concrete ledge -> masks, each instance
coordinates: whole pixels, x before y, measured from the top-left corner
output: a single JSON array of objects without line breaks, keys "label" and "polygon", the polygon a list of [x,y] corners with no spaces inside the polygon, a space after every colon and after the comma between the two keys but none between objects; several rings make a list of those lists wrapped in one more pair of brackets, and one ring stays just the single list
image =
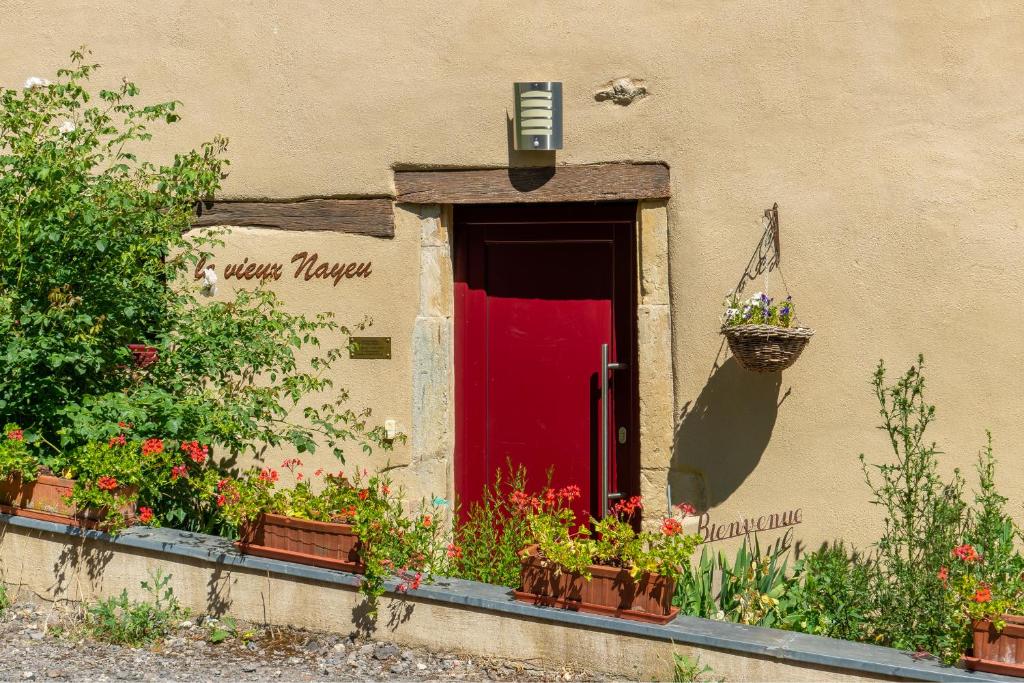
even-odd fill
[{"label": "concrete ledge", "polygon": [[439,647],[480,655],[563,664],[572,661],[589,668],[641,679],[671,679],[672,652],[695,655],[728,680],[815,680],[902,679],[933,681],[1016,680],[952,668],[893,649],[802,634],[682,616],[665,627],[539,607],[513,601],[505,588],[444,577],[403,597],[393,591],[381,600],[378,615],[371,615],[356,590],[359,578],[347,573],[238,554],[226,539],[168,529],[130,528],[117,537],[36,520],[0,515],[0,570],[5,583],[30,590],[47,599],[89,600],[127,590],[138,595],[138,582],[159,567],[173,576],[172,585],[181,602],[195,611],[234,615],[243,619],[346,632],[355,630],[398,642]]}]

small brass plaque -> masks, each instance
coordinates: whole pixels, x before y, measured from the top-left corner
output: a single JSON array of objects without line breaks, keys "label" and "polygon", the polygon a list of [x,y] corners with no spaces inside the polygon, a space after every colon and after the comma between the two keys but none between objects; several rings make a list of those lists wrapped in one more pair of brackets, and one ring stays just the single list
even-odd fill
[{"label": "small brass plaque", "polygon": [[391,359],[391,337],[351,337],[350,359]]}]

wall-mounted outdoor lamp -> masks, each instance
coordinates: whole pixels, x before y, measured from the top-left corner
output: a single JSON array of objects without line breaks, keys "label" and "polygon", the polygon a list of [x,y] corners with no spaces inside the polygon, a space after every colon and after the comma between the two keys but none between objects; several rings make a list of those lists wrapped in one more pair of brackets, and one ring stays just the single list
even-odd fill
[{"label": "wall-mounted outdoor lamp", "polygon": [[518,82],[514,85],[515,97],[515,149],[519,151],[538,151],[562,149],[562,82]]}]

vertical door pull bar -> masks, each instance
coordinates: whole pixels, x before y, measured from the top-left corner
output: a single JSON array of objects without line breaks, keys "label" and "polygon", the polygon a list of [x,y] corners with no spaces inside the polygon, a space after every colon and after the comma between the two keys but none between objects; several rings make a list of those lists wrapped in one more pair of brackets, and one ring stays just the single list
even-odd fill
[{"label": "vertical door pull bar", "polygon": [[610,500],[617,500],[623,497],[622,493],[609,491],[609,400],[608,402],[610,373],[615,370],[625,369],[628,364],[616,362],[609,362],[609,345],[606,343],[601,345],[601,367],[600,388],[601,414],[600,424],[601,480],[600,500],[602,518],[608,515]]}]

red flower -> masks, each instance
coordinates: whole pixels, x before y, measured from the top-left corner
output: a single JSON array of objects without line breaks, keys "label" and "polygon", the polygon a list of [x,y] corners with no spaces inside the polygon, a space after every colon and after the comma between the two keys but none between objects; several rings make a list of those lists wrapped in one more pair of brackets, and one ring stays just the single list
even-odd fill
[{"label": "red flower", "polygon": [[674,507],[678,510],[685,516],[690,516],[696,514],[696,510],[694,506],[688,503],[684,502],[678,504]]},{"label": "red flower", "polygon": [[164,450],[164,443],[162,439],[158,438],[151,438],[144,441],[142,447],[142,455],[147,456],[161,454]]},{"label": "red flower", "polygon": [[969,544],[964,544],[953,549],[953,555],[959,559],[964,561],[970,563],[980,560],[980,557],[976,550]]},{"label": "red flower", "polygon": [[447,557],[455,559],[461,559],[463,556],[463,551],[461,547],[453,543],[449,543],[447,550]]},{"label": "red flower", "polygon": [[364,488],[359,491],[358,495],[360,500],[367,500],[369,494],[369,490]]},{"label": "red flower", "polygon": [[941,580],[943,584],[946,584],[948,577],[948,569],[945,567],[941,567],[937,574],[937,578]]},{"label": "red flower", "polygon": [[133,428],[133,424],[127,422],[122,421],[118,422],[119,429],[120,428],[124,430],[130,430]]},{"label": "red flower", "polygon": [[101,490],[112,491],[119,487],[116,478],[104,475],[97,480],[97,485]]},{"label": "red flower", "polygon": [[619,514],[632,515],[638,510],[643,509],[642,498],[639,496],[634,496],[632,497],[621,501],[611,508],[611,512],[614,514]]},{"label": "red flower", "polygon": [[300,472],[296,474],[296,477],[297,481],[302,481],[304,477],[304,475]]},{"label": "red flower", "polygon": [[271,468],[263,468],[260,473],[259,478],[260,480],[270,482],[277,482],[279,478],[279,475],[277,471]]},{"label": "red flower", "polygon": [[124,434],[119,435],[111,438],[108,443],[109,447],[112,448],[119,445],[123,446],[126,442],[126,438]]},{"label": "red flower", "polygon": [[983,586],[977,590],[973,598],[973,601],[979,603],[985,603],[991,601],[992,597],[991,589],[987,586]]},{"label": "red flower", "polygon": [[221,479],[217,482],[216,487],[217,491],[219,492],[223,491],[226,486],[228,485],[229,481],[228,479]]},{"label": "red flower", "polygon": [[318,477],[322,476],[324,472],[323,468],[318,468],[314,473],[314,475]]},{"label": "red flower", "polygon": [[574,484],[562,488],[558,493],[558,497],[567,501],[571,501],[580,497],[581,493],[580,487]]},{"label": "red flower", "polygon": [[385,484],[386,485],[382,485],[382,492],[385,496],[389,495],[391,491],[390,487]]},{"label": "red flower", "polygon": [[217,496],[216,502],[219,507],[223,507],[226,503],[226,499],[225,495],[222,494]]},{"label": "red flower", "polygon": [[140,507],[139,512],[139,521],[144,524],[148,524],[154,519],[154,514],[151,508],[145,507]]},{"label": "red flower", "polygon": [[183,442],[180,449],[185,452],[196,464],[203,464],[207,459],[209,452],[209,447],[205,445],[201,445],[196,441],[194,440],[190,442]]},{"label": "red flower", "polygon": [[12,441],[23,441],[24,439],[23,430],[19,429],[13,429],[7,433],[7,438]]},{"label": "red flower", "polygon": [[172,467],[171,472],[171,480],[175,481],[180,478],[188,478],[187,467],[185,464],[181,464]]},{"label": "red flower", "polygon": [[432,519],[431,515],[424,515],[422,519],[422,523],[425,528],[428,528],[432,526]]},{"label": "red flower", "polygon": [[541,502],[536,496],[531,496],[520,490],[516,490],[511,493],[510,498],[510,502],[516,507],[519,512],[526,512],[532,510],[538,510],[541,506]]},{"label": "red flower", "polygon": [[666,518],[663,522],[661,530],[664,535],[669,536],[674,536],[681,533],[683,529],[682,524],[677,520],[673,518]]},{"label": "red flower", "polygon": [[557,494],[555,490],[551,489],[546,489],[544,493],[544,498],[546,503],[550,505],[554,504],[556,500]]}]

